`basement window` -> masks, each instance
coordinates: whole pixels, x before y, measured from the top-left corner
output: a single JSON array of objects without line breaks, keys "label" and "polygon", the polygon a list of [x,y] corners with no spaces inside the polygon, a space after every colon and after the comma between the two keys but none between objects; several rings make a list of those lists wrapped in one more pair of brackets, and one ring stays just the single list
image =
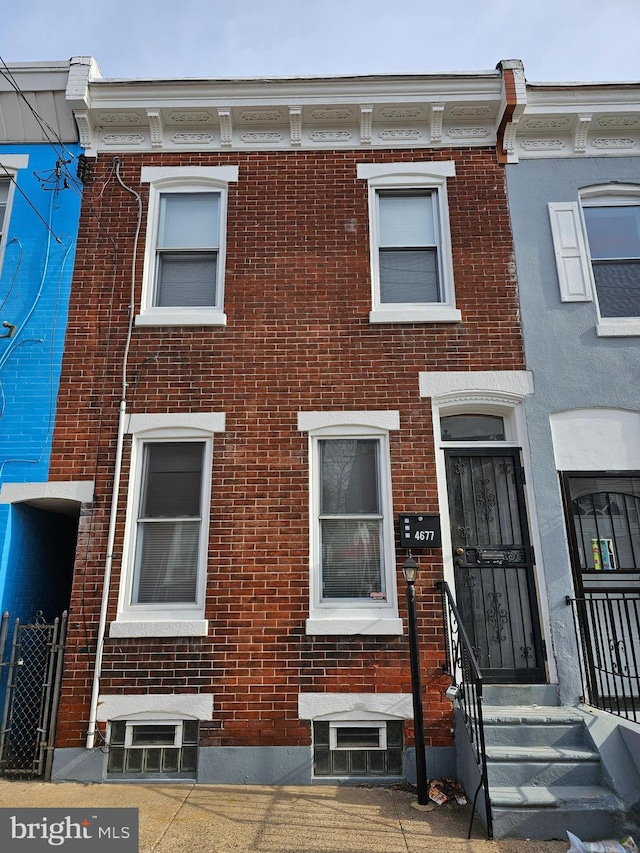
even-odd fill
[{"label": "basement window", "polygon": [[399,721],[316,721],[313,725],[314,751],[314,776],[362,777],[373,776],[403,776],[403,723]]},{"label": "basement window", "polygon": [[109,775],[118,777],[139,776],[159,778],[194,778],[197,766],[198,731],[199,726],[198,721],[188,720],[153,722],[148,720],[140,721],[123,721],[119,720],[110,722],[110,735],[107,771]]}]

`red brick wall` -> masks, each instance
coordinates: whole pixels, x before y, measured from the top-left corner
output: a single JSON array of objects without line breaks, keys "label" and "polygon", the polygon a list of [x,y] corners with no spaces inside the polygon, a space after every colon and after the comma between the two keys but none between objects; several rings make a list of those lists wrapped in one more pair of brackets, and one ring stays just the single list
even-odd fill
[{"label": "red brick wall", "polygon": [[[403,638],[307,637],[303,630],[308,607],[308,481],[307,436],[296,431],[298,411],[333,409],[398,409],[402,427],[390,441],[394,512],[438,511],[430,404],[418,396],[418,371],[524,369],[504,176],[493,149],[121,155],[123,180],[147,201],[148,185],[139,183],[143,165],[239,165],[239,181],[229,186],[225,291],[226,328],[134,328],[128,365],[128,410],[137,412],[226,411],[226,431],[214,440],[207,611],[209,638],[106,640],[101,692],[213,692],[215,720],[203,727],[203,745],[309,744],[310,728],[296,717],[298,691],[410,692],[407,639]],[[100,157],[85,192],[51,467],[51,479],[96,479],[96,503],[81,522],[57,746],[82,746],[86,731],[113,472],[121,364],[129,311],[132,255],[137,210],[134,198],[110,176],[112,157]],[[456,160],[456,176],[448,180],[456,300],[464,318],[462,324],[369,325],[370,295],[367,183],[356,178],[356,162]],[[442,701],[444,657],[439,599],[433,583],[443,575],[440,551],[419,556],[421,572],[417,586],[427,745],[451,744],[450,702]],[[109,619],[115,615],[120,567],[130,445],[126,441]],[[140,300],[144,231],[143,223],[136,275],[136,310]],[[399,597],[404,617],[404,583],[399,571]]]}]

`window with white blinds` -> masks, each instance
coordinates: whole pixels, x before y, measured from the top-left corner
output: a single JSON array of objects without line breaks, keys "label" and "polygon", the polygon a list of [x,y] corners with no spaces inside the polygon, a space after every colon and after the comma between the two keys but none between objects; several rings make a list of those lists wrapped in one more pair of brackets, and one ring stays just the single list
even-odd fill
[{"label": "window with white blinds", "polygon": [[432,303],[441,301],[438,265],[438,253],[436,231],[436,216],[434,208],[434,192],[407,192],[379,191],[378,196],[380,303]]},{"label": "window with white blinds", "polygon": [[143,450],[142,483],[136,533],[135,564],[131,604],[195,604],[197,600],[200,539],[202,520],[202,483],[205,442],[150,442],[145,444]]},{"label": "window with white blinds", "polygon": [[379,163],[357,163],[357,177],[367,181],[368,194],[372,299],[369,323],[410,323],[459,322],[463,319],[461,312],[456,306],[455,296],[447,182],[457,174],[454,161],[427,161]]},{"label": "window with white blinds", "polygon": [[149,194],[144,264],[140,310],[135,319],[136,326],[225,326],[228,320],[224,310],[224,301],[227,231],[227,209],[231,185],[238,181],[240,168],[236,165],[212,166],[142,166],[140,176],[142,184],[149,183]]},{"label": "window with white blinds", "polygon": [[154,304],[160,307],[212,307],[218,304],[217,287],[217,272],[220,241],[220,193],[173,193],[161,195],[156,248],[156,279]]},{"label": "window with white blinds", "polygon": [[319,441],[320,483],[320,532],[322,563],[321,568],[322,599],[368,599],[385,597],[385,582],[382,560],[383,515],[381,506],[379,476],[379,439],[325,439]]}]

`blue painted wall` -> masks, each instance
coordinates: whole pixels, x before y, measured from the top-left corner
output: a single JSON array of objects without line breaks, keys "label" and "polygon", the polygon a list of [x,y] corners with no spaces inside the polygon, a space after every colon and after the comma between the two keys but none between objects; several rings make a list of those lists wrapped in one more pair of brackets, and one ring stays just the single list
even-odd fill
[{"label": "blue painted wall", "polygon": [[[0,339],[0,484],[47,481],[56,402],[64,342],[81,201],[81,184],[75,179],[75,159],[82,151],[77,144],[65,145],[65,160],[72,154],[74,161],[65,167],[70,173],[66,181],[56,178],[56,163],[60,154],[60,146],[31,144],[27,145],[2,145],[0,154],[20,154],[29,156],[28,166],[18,171],[10,211],[4,227],[7,239],[0,275],[0,320],[16,325],[14,337]],[[59,547],[54,541],[51,518],[45,513],[0,503],[0,610],[11,609],[12,615],[30,619],[34,599],[46,597],[56,570]],[[48,541],[52,547],[44,560]],[[0,335],[7,330],[0,326]]]},{"label": "blue painted wall", "polygon": [[526,399],[527,425],[534,478],[533,486],[540,530],[555,658],[558,668],[561,699],[571,704],[581,693],[571,609],[566,606],[565,596],[574,594],[559,482],[554,458],[549,413],[574,409],[607,407],[634,410],[640,409],[640,338],[598,338],[596,334],[597,315],[595,302],[561,303],[548,211],[548,202],[577,201],[579,188],[616,181],[640,184],[640,158],[611,157],[604,158],[538,159],[507,166],[507,184],[512,220],[527,368],[533,372],[535,393]]}]

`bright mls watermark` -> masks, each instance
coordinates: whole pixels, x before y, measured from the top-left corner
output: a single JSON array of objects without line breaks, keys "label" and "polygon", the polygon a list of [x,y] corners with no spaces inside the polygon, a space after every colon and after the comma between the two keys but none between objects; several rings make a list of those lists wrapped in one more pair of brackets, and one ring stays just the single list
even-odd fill
[{"label": "bright mls watermark", "polygon": [[56,848],[68,853],[88,853],[139,853],[139,814],[137,808],[74,808],[70,809],[56,808],[0,808],[0,850],[4,853],[36,853],[40,851],[49,851]]}]

